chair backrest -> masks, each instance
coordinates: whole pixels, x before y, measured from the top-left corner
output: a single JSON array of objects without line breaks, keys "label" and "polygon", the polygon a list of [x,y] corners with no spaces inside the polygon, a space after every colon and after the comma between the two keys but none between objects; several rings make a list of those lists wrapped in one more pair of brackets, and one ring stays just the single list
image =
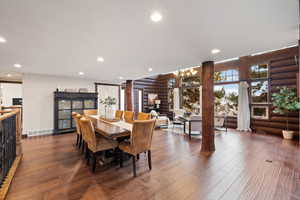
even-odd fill
[{"label": "chair backrest", "polygon": [[89,110],[85,110],[83,111],[84,115],[97,115],[98,112],[97,109],[87,109]]},{"label": "chair backrest", "polygon": [[225,118],[223,117],[215,117],[214,119],[214,123],[215,127],[223,127],[224,126]]},{"label": "chair backrest", "polygon": [[123,115],[123,111],[121,110],[116,110],[115,114],[115,118],[121,120],[122,120]]},{"label": "chair backrest", "polygon": [[200,131],[201,133],[202,129],[202,120],[201,122],[202,117],[199,115],[193,115],[189,118],[192,120],[199,120],[197,121],[192,121],[191,124],[191,131]]},{"label": "chair backrest", "polygon": [[150,120],[151,119],[151,115],[152,114],[148,113],[139,112],[137,118],[137,120]]},{"label": "chair backrest", "polygon": [[124,121],[128,123],[133,123],[134,119],[133,121],[134,117],[134,112],[130,111],[125,111],[124,114]]},{"label": "chair backrest", "polygon": [[85,140],[88,144],[88,147],[91,149],[96,149],[96,137],[93,125],[91,120],[87,118],[83,117],[80,120],[80,124],[82,132],[83,135]]},{"label": "chair backrest", "polygon": [[81,127],[79,121],[82,116],[82,115],[75,113],[77,114],[73,113],[75,114],[72,113],[72,118],[74,119],[76,126],[76,130],[77,134],[80,134],[78,135],[82,134]]},{"label": "chair backrest", "polygon": [[185,112],[185,110],[183,109],[175,109],[174,112],[175,117],[183,117]]},{"label": "chair backrest", "polygon": [[133,126],[130,138],[130,145],[131,145],[134,152],[132,152],[136,154],[150,150],[151,146],[152,138],[155,125],[155,119],[151,119],[153,120],[137,120],[133,122]]}]

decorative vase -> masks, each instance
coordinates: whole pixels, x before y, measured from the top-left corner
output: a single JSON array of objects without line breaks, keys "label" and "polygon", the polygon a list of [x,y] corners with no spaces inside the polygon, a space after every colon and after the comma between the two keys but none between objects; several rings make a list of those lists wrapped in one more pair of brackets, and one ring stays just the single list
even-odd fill
[{"label": "decorative vase", "polygon": [[112,105],[110,106],[106,106],[105,109],[105,118],[108,119],[114,119],[115,108],[116,107]]},{"label": "decorative vase", "polygon": [[290,141],[293,137],[294,131],[290,131],[284,130],[282,132],[283,134],[283,138],[285,139],[289,139]]}]

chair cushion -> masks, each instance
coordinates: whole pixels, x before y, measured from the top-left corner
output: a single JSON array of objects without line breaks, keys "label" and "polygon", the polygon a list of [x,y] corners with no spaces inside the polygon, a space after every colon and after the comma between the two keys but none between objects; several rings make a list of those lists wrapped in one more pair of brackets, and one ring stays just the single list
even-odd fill
[{"label": "chair cushion", "polygon": [[114,140],[108,139],[102,136],[98,135],[97,134],[96,141],[96,147],[90,145],[88,146],[91,151],[95,152],[102,151],[115,148],[118,146],[118,142]]},{"label": "chair cushion", "polygon": [[121,150],[130,154],[133,154],[133,152],[131,148],[130,141],[122,141],[119,145],[119,147]]}]

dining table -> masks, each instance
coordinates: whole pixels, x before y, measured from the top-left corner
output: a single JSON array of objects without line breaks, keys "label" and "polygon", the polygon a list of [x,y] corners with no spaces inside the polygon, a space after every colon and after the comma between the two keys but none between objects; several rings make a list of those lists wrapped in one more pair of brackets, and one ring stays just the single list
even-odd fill
[{"label": "dining table", "polygon": [[132,129],[132,124],[125,122],[121,120],[116,121],[112,121],[106,120],[102,118],[98,115],[89,115],[87,116],[92,122],[96,133],[101,135],[107,138],[112,139],[117,139],[126,137],[130,136],[130,133]]}]

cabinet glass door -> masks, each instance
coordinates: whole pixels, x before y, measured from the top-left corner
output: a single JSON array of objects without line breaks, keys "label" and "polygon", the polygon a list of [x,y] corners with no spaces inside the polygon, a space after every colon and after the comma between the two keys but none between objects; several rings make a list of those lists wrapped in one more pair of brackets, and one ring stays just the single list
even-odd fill
[{"label": "cabinet glass door", "polygon": [[72,103],[72,108],[73,110],[78,109],[83,109],[83,102],[80,100],[73,100]]},{"label": "cabinet glass door", "polygon": [[71,120],[59,120],[58,127],[60,129],[67,129],[71,128]]},{"label": "cabinet glass door", "polygon": [[67,109],[71,109],[71,100],[59,100],[58,103],[58,109],[61,110]]},{"label": "cabinet glass door", "polygon": [[95,107],[94,100],[84,100],[84,108],[87,109],[94,109]]}]

